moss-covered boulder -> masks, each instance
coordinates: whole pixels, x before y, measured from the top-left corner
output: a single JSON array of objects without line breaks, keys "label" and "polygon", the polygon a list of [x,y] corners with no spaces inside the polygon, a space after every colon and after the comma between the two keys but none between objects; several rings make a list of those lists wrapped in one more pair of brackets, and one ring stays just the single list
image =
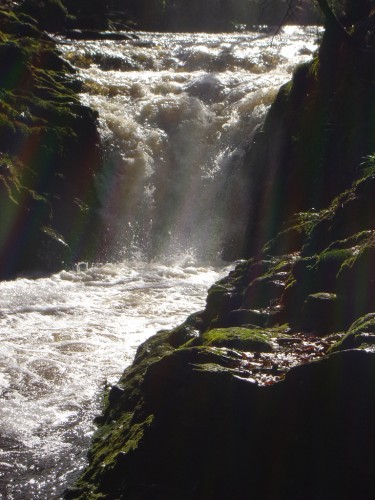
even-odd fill
[{"label": "moss-covered boulder", "polygon": [[199,337],[189,341],[188,345],[199,345],[231,348],[238,349],[242,351],[265,352],[272,351],[272,345],[269,338],[258,329],[238,328],[233,327],[231,328],[220,328],[209,330]]},{"label": "moss-covered boulder", "polygon": [[330,352],[335,352],[339,351],[359,348],[369,350],[373,352],[375,351],[375,313],[370,313],[360,318],[353,323],[346,334],[336,343],[330,348]]},{"label": "moss-covered boulder", "polygon": [[90,454],[91,464],[76,486],[66,493],[66,498],[116,498],[168,500],[246,498],[248,494],[257,498],[288,500],[307,499],[352,498],[359,492],[364,498],[371,493],[374,462],[371,451],[375,443],[373,420],[375,416],[374,387],[370,381],[375,373],[375,357],[365,352],[353,351],[340,353],[323,360],[291,370],[283,382],[269,387],[260,387],[252,380],[238,374],[208,351],[204,353],[183,349],[162,358],[147,369],[141,382],[142,398],[131,411],[123,412],[119,418],[104,425],[98,433]]}]

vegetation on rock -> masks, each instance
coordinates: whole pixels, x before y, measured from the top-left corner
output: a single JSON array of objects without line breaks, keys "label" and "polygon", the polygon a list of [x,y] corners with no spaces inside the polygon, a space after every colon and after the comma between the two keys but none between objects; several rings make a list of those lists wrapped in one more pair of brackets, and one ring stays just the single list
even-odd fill
[{"label": "vegetation on rock", "polygon": [[100,142],[96,127],[96,114],[80,104],[77,94],[80,88],[72,67],[60,58],[51,39],[39,30],[32,18],[16,14],[7,9],[1,9],[0,17],[0,208],[3,215],[0,225],[0,278],[10,277],[19,272],[32,271],[55,271],[86,255],[90,245],[94,245],[93,231],[94,213],[97,204],[94,186],[94,175],[100,165]]}]

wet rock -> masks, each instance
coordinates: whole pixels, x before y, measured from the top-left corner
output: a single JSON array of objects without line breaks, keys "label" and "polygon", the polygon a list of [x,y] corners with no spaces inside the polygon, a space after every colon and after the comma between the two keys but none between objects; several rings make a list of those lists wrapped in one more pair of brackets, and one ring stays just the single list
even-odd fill
[{"label": "wet rock", "polygon": [[172,347],[177,348],[198,337],[199,333],[197,330],[188,326],[182,325],[179,327],[177,327],[171,331],[168,337],[168,341]]},{"label": "wet rock", "polygon": [[110,390],[109,392],[108,399],[109,404],[113,405],[113,404],[117,403],[124,394],[124,389],[117,385],[113,385]]},{"label": "wet rock", "polygon": [[270,322],[270,318],[271,314],[266,313],[259,310],[245,309],[237,309],[230,312],[227,317],[226,325],[222,326],[233,326],[256,325],[262,327],[266,326]]},{"label": "wet rock", "polygon": [[274,279],[267,277],[255,279],[248,287],[245,292],[243,302],[245,307],[262,308],[266,308],[273,302],[279,301],[285,288],[285,283],[279,279]]},{"label": "wet rock", "polygon": [[70,30],[64,30],[64,36],[71,39],[76,40],[130,40],[134,40],[136,37],[136,35],[122,32],[106,31],[89,30],[89,29],[84,30],[80,29],[74,29]]},{"label": "wet rock", "polygon": [[213,322],[220,324],[222,318],[225,318],[229,311],[238,308],[241,304],[242,298],[239,292],[234,288],[230,282],[221,284],[220,282],[209,289],[206,306],[204,313],[204,324],[208,327]]},{"label": "wet rock", "polygon": [[[248,493],[251,484],[251,495],[258,498],[286,500],[344,498],[354,498],[358,492],[366,499],[372,490],[374,462],[371,451],[374,443],[375,394],[370,375],[375,368],[375,356],[358,350],[335,354],[324,360],[291,370],[282,383],[263,388],[225,371],[214,371],[204,365],[196,366],[197,359],[191,358],[188,349],[183,353],[165,357],[147,370],[143,383],[144,404],[134,412],[133,423],[125,432],[129,437],[129,443],[92,476],[91,486],[81,482],[84,492],[70,498],[83,498],[88,494],[119,498],[126,493],[129,498],[151,498],[169,500],[194,498],[199,500],[241,498]],[[112,440],[120,429],[113,423],[113,429],[106,439]],[[135,435],[137,442],[136,447],[128,448]],[[96,454],[107,445],[97,445]],[[147,415],[153,415],[146,427]]]},{"label": "wet rock", "polygon": [[270,327],[274,325],[282,323],[284,316],[282,307],[277,306],[275,307],[271,307],[264,309],[236,309],[231,311],[221,319],[220,323],[218,322],[213,323],[213,326],[218,327],[232,327],[241,326],[249,328],[256,326],[257,327]]}]

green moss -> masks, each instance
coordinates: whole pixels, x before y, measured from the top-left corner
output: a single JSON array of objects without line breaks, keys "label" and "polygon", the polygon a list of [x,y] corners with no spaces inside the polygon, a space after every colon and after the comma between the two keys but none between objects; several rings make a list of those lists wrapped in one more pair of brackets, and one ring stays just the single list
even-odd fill
[{"label": "green moss", "polygon": [[207,331],[198,339],[189,342],[184,346],[186,347],[190,345],[199,345],[217,347],[227,347],[246,351],[263,352],[268,352],[272,351],[272,345],[270,342],[270,338],[260,329],[252,329],[237,327],[232,327],[230,328],[218,328]]},{"label": "green moss", "polygon": [[89,454],[90,465],[77,483],[77,487],[85,487],[87,482],[93,480],[95,477],[100,476],[104,468],[112,467],[115,463],[119,453],[125,454],[133,452],[140,446],[146,432],[152,425],[154,420],[154,416],[150,415],[140,422],[133,422],[133,413],[129,412],[124,412],[119,420],[104,426],[96,433]]},{"label": "green moss", "polygon": [[344,350],[359,348],[367,348],[375,344],[375,313],[370,313],[356,320],[351,326],[346,334],[330,348],[328,352],[336,352]]},{"label": "green moss", "polygon": [[322,265],[335,265],[338,263],[342,263],[348,259],[351,258],[353,253],[351,249],[329,249],[322,252],[318,257],[317,266]]},{"label": "green moss", "polygon": [[355,251],[351,252],[342,264],[338,275],[344,276],[352,271],[361,270],[363,275],[366,271],[366,266],[369,271],[368,262],[370,260],[372,260],[374,254],[375,248],[375,236],[373,232],[369,232],[371,233],[367,233],[367,237],[363,240],[361,245],[355,249]]}]

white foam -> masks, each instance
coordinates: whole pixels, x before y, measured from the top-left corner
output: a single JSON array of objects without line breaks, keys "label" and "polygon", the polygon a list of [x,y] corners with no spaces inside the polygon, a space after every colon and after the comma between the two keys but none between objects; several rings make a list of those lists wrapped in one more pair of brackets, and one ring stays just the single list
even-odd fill
[{"label": "white foam", "polygon": [[[223,241],[237,241],[238,249],[242,246],[251,190],[238,176],[247,146],[255,129],[262,120],[280,85],[289,79],[296,64],[311,57],[306,49],[315,47],[316,29],[287,27],[276,36],[259,33],[224,34],[139,34],[139,43],[126,42],[77,42],[76,52],[93,59],[91,66],[84,65],[80,72],[90,92],[81,98],[99,112],[103,139],[108,148],[106,168],[98,180],[104,218],[111,234],[113,254],[128,258],[132,255],[172,259],[189,247],[194,249],[196,257],[213,259],[222,251]],[[126,69],[109,70],[105,63],[106,58],[132,62]],[[71,46],[66,46],[66,53],[71,52]]]}]

